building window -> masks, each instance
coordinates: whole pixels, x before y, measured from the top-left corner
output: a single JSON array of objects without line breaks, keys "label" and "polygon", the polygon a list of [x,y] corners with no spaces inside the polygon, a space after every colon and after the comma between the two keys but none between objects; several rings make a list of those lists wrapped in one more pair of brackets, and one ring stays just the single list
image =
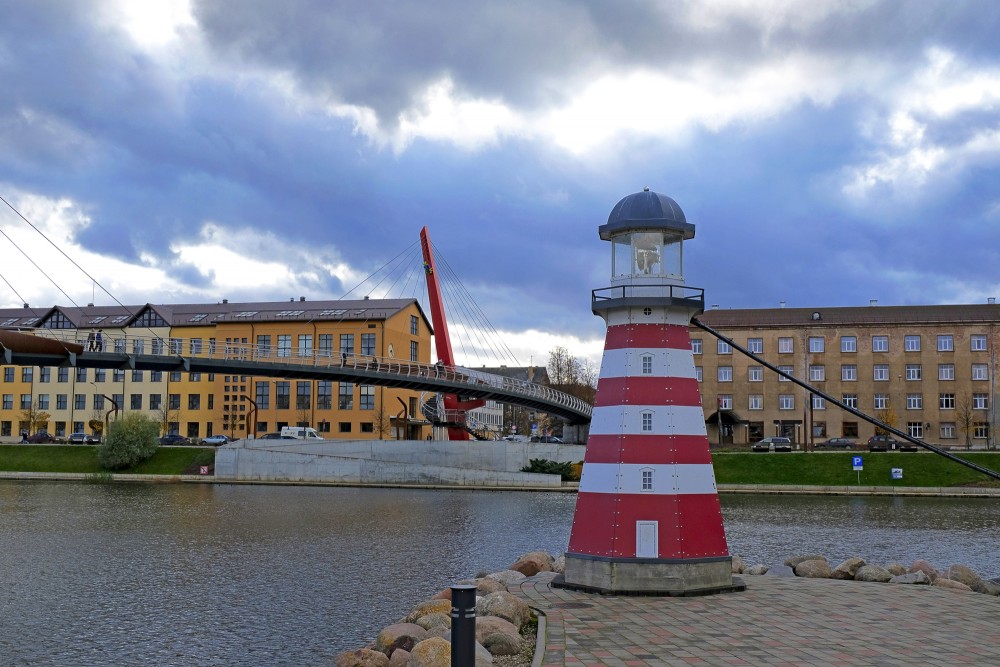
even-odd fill
[{"label": "building window", "polygon": [[853,353],[857,351],[857,340],[855,336],[841,336],[841,353]]},{"label": "building window", "polygon": [[125,379],[125,371],[122,369],[114,369],[112,372],[112,381],[117,383],[118,382],[123,382]]},{"label": "building window", "polygon": [[130,394],[130,409],[135,410],[142,410],[142,394]]},{"label": "building window", "polygon": [[939,367],[938,379],[942,381],[954,381],[955,377],[955,368],[953,364],[940,364]]},{"label": "building window", "polygon": [[338,432],[343,433],[351,433],[352,429],[352,426],[350,422],[338,422]]},{"label": "building window", "polygon": [[859,433],[858,426],[857,422],[843,422],[842,429],[842,433],[843,437],[857,438]]},{"label": "building window", "polygon": [[648,492],[653,491],[653,470],[649,469],[643,469],[641,472],[641,491]]},{"label": "building window", "polygon": [[907,381],[918,381],[922,379],[922,368],[920,364],[907,364],[905,368],[905,376]]},{"label": "building window", "polygon": [[410,360],[415,362],[419,360],[419,345],[418,341],[410,341]]},{"label": "building window", "polygon": [[179,410],[181,403],[181,398],[180,394],[168,394],[168,410]]},{"label": "building window", "polygon": [[923,398],[922,394],[916,393],[909,393],[906,398],[907,402],[906,406],[908,410],[919,410],[923,408],[922,402]]},{"label": "building window", "polygon": [[730,344],[720,339],[717,342],[717,351],[720,355],[732,353],[732,348]]},{"label": "building window", "polygon": [[362,422],[360,425],[360,432],[365,433],[374,433],[374,424],[371,422]]},{"label": "building window", "polygon": [[747,342],[747,349],[751,352],[757,354],[763,354],[763,338],[749,338]]},{"label": "building window", "polygon": [[988,409],[988,393],[973,393],[972,397],[973,409],[978,410],[984,410]]},{"label": "building window", "polygon": [[33,378],[33,367],[22,367],[22,371],[21,375],[22,382],[31,383]]},{"label": "building window", "polygon": [[873,377],[874,381],[889,381],[889,366],[885,364],[878,364],[874,366],[874,372]]},{"label": "building window", "polygon": [[653,366],[653,359],[652,355],[648,354],[643,354],[641,357],[641,374],[646,375],[652,374]]},{"label": "building window", "polygon": [[779,395],[779,410],[794,410],[794,395],[783,394],[785,395]]},{"label": "building window", "polygon": [[63,410],[67,409],[68,405],[68,396],[65,394],[56,394],[56,410]]},{"label": "building window", "polygon": [[257,335],[257,349],[259,357],[265,358],[269,357],[271,346],[271,335]]},{"label": "building window", "polygon": [[162,395],[158,394],[149,394],[149,410],[159,410],[162,404]]},{"label": "building window", "polygon": [[717,370],[717,376],[719,382],[732,382],[732,366],[720,366]]},{"label": "building window", "polygon": [[341,383],[339,383],[338,398],[338,409],[343,410],[353,410],[353,384],[344,382]]},{"label": "building window", "polygon": [[731,394],[722,394],[718,396],[718,408],[721,410],[731,410],[733,406],[732,403],[733,399]]},{"label": "building window", "polygon": [[857,409],[858,403],[858,394],[842,394],[842,402],[848,407],[855,409]]},{"label": "building window", "polygon": [[917,439],[923,438],[923,429],[924,427],[922,422],[907,422],[907,432],[910,437]]},{"label": "building window", "polygon": [[150,371],[150,382],[158,383],[162,381],[162,371]]},{"label": "building window", "polygon": [[644,432],[652,432],[653,428],[653,416],[652,412],[646,412],[641,413],[641,430]]},{"label": "building window", "polygon": [[691,345],[692,353],[698,355],[702,354],[702,339],[691,339]]},{"label": "building window", "polygon": [[419,318],[415,315],[410,315],[410,331],[411,335],[418,335],[419,331]]},{"label": "building window", "polygon": [[940,425],[940,437],[943,439],[956,439],[956,427],[955,423],[947,422],[942,422]]},{"label": "building window", "polygon": [[318,338],[319,350],[320,355],[330,357],[333,355],[333,334],[319,334]]},{"label": "building window", "polygon": [[288,381],[279,381],[275,383],[275,403],[277,409],[286,409],[290,408],[291,383]]},{"label": "building window", "polygon": [[134,382],[142,382],[143,380],[144,371],[140,370],[132,370],[132,376],[131,380]]},{"label": "building window", "polygon": [[970,335],[970,349],[973,351],[985,351],[987,348],[987,337],[984,335]]},{"label": "building window", "polygon": [[983,439],[988,438],[989,434],[989,428],[988,423],[984,422],[976,422],[973,426],[973,437],[979,439]]},{"label": "building window", "polygon": [[889,394],[874,394],[874,409],[879,410],[884,410],[888,409],[889,405]]},{"label": "building window", "polygon": [[695,374],[697,382],[703,382],[703,368],[700,366],[696,366],[695,369]]},{"label": "building window", "polygon": [[100,383],[105,382],[106,378],[106,369],[96,368],[98,369],[94,369],[95,377],[94,381]]},{"label": "building window", "polygon": [[360,387],[360,391],[359,408],[362,410],[373,410],[375,406],[375,389],[374,385],[368,384],[362,384]]},{"label": "building window", "polygon": [[353,355],[354,353],[354,334],[340,334],[340,354]]},{"label": "building window", "polygon": [[763,410],[763,395],[755,394],[751,394],[748,398],[748,410]]},{"label": "building window", "polygon": [[300,334],[298,337],[298,353],[300,357],[308,357],[312,356],[313,350],[313,336],[310,334]]},{"label": "building window", "polygon": [[916,352],[920,351],[920,335],[906,335],[904,338],[904,350],[908,352]]},{"label": "building window", "polygon": [[291,348],[292,344],[291,335],[277,335],[277,357],[291,357]]},{"label": "building window", "polygon": [[[793,366],[778,366],[778,370],[789,375],[794,375],[794,370]],[[779,382],[790,382],[790,380],[783,375],[779,375]]]},{"label": "building window", "polygon": [[42,383],[46,383],[50,382],[51,372],[51,367],[40,367],[40,374],[39,381]]},{"label": "building window", "polygon": [[748,369],[748,381],[753,382],[763,382],[763,368],[759,366],[749,366]]},{"label": "building window", "polygon": [[74,409],[79,410],[84,410],[86,407],[86,394],[74,394]]},{"label": "building window", "polygon": [[363,333],[361,336],[361,353],[365,356],[375,356],[376,352],[376,334],[372,333]]},{"label": "building window", "polygon": [[48,410],[50,405],[50,399],[48,394],[39,394],[37,400],[37,406],[39,410]]},{"label": "building window", "polygon": [[65,367],[59,367],[57,370],[57,382],[64,383],[68,382],[69,378],[69,368]]},{"label": "building window", "polygon": [[189,394],[188,399],[188,409],[195,410],[200,409],[201,403],[199,394]]},{"label": "building window", "polygon": [[812,423],[812,431],[814,437],[823,438],[827,437],[826,423],[818,421]]},{"label": "building window", "polygon": [[255,399],[258,409],[265,410],[270,408],[270,383],[266,381],[259,381],[255,383]]},{"label": "building window", "polygon": [[955,394],[951,393],[940,393],[939,396],[939,409],[945,409],[950,410],[955,409],[956,403]]},{"label": "building window", "polygon": [[848,365],[842,365],[841,370],[842,381],[857,381],[857,369],[856,365],[850,364]]},{"label": "building window", "polygon": [[76,382],[87,382],[87,370],[89,369],[83,368],[76,368]]},{"label": "building window", "polygon": [[940,352],[953,351],[953,335],[938,335],[937,338],[937,350]]},{"label": "building window", "polygon": [[307,410],[311,408],[311,381],[296,381],[296,409],[301,410]]},{"label": "building window", "polygon": [[810,381],[818,382],[819,381],[825,381],[825,365],[811,365],[809,368],[809,373]]},{"label": "building window", "polygon": [[825,410],[825,399],[819,395],[813,394],[812,397],[812,408],[816,410]]},{"label": "building window", "polygon": [[972,364],[972,380],[988,380],[987,364]]},{"label": "building window", "polygon": [[821,353],[825,351],[825,339],[822,337],[809,337],[808,341],[809,345],[809,353]]},{"label": "building window", "polygon": [[793,353],[794,350],[793,339],[789,337],[782,337],[778,339],[778,352],[782,354],[789,353]]},{"label": "building window", "polygon": [[317,381],[317,409],[332,409],[332,381]]},{"label": "building window", "polygon": [[872,352],[889,352],[889,345],[888,336],[881,335],[879,336],[873,336],[872,341]]}]

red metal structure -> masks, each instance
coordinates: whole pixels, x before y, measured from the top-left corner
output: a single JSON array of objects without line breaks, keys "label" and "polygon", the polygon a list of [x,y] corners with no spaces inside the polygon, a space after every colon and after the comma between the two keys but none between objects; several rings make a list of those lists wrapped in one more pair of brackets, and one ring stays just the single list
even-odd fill
[{"label": "red metal structure", "polygon": [[[452,367],[456,366],[446,321],[442,297],[428,231],[426,226],[419,231],[430,306],[432,323],[434,328],[435,347],[439,363]],[[465,427],[465,412],[485,405],[485,401],[481,399],[463,401],[456,394],[443,394],[444,410],[444,419],[447,423],[449,440],[471,440],[470,434]]]}]

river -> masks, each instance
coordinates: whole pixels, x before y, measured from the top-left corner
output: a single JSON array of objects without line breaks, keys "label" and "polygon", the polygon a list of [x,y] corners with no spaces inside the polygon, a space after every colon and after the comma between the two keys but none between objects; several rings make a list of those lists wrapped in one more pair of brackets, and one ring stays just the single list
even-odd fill
[{"label": "river", "polygon": [[[519,554],[541,548],[558,554],[566,549],[575,501],[574,494],[228,485],[121,485],[0,481],[0,666],[73,665],[327,665],[338,652],[362,646],[412,606],[459,579],[508,566]],[[776,563],[793,554],[819,551],[835,562],[856,554],[879,564],[925,557],[939,567],[962,561],[990,578],[1000,573],[994,553],[1000,536],[997,501],[978,499],[722,495],[729,548],[750,563]]]}]

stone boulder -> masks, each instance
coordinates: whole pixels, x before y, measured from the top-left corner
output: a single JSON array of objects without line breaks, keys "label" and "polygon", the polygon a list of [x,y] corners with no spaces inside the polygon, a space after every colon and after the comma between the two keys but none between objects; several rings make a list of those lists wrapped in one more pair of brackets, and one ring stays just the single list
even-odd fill
[{"label": "stone boulder", "polygon": [[766,576],[771,576],[791,578],[795,577],[795,573],[791,566],[783,565],[775,565],[768,568],[766,572]]},{"label": "stone boulder", "polygon": [[503,656],[518,655],[522,649],[523,641],[520,635],[511,636],[510,634],[498,632],[488,635],[483,639],[482,644],[491,655],[496,656]]},{"label": "stone boulder", "polygon": [[531,619],[530,609],[527,604],[517,597],[505,591],[500,591],[484,596],[478,600],[476,606],[476,617],[496,616],[508,621],[519,630]]},{"label": "stone boulder", "polygon": [[431,633],[435,634],[440,630],[448,630],[451,626],[451,619],[450,614],[434,612],[420,617],[414,622],[419,626]]},{"label": "stone boulder", "polygon": [[977,592],[995,596],[1000,596],[1000,585],[991,580],[983,580],[981,588],[976,589]]},{"label": "stone boulder", "polygon": [[745,567],[744,563],[742,559],[739,555],[733,555],[731,560],[732,564],[732,574],[743,574]]},{"label": "stone boulder", "polygon": [[756,564],[744,570],[744,574],[758,576],[767,574],[769,569],[767,565],[761,564]]},{"label": "stone boulder", "polygon": [[510,565],[508,569],[522,573],[527,577],[533,576],[543,571],[551,571],[552,564],[553,560],[551,555],[543,551],[534,551],[523,555],[514,563]]},{"label": "stone boulder", "polygon": [[899,576],[907,573],[907,567],[901,563],[894,562],[885,566],[885,570],[893,576]]},{"label": "stone boulder", "polygon": [[435,594],[431,599],[434,600],[451,600],[452,593],[450,587],[442,590]]},{"label": "stone boulder", "polygon": [[481,578],[460,583],[464,583],[473,584],[477,586],[477,595],[482,596],[491,593],[503,590],[506,590],[506,586],[503,582],[496,579],[486,578]]},{"label": "stone boulder", "polygon": [[[493,656],[483,645],[476,641],[475,644],[475,667],[487,667],[493,665]],[[449,631],[443,638],[450,643],[451,641],[451,632]]]},{"label": "stone boulder", "polygon": [[374,646],[375,650],[390,656],[391,652],[397,648],[402,648],[409,651],[414,645],[427,637],[427,630],[413,623],[398,623],[386,627],[378,634]]},{"label": "stone boulder", "polygon": [[907,570],[910,573],[921,571],[925,573],[932,582],[939,576],[939,572],[932,564],[927,561],[919,558],[918,560],[914,561]]},{"label": "stone boulder", "polygon": [[859,569],[867,564],[862,558],[856,557],[848,559],[837,565],[832,572],[830,578],[840,580],[851,580],[855,579],[856,574]]},{"label": "stone boulder", "polygon": [[492,579],[500,582],[507,586],[521,581],[527,577],[523,573],[508,569],[486,575],[485,578]]},{"label": "stone boulder", "polygon": [[564,573],[565,569],[565,554],[560,554],[554,558],[552,567],[552,571],[556,573]]},{"label": "stone boulder", "polygon": [[940,576],[934,580],[931,585],[937,587],[962,592],[973,592],[971,588],[965,584],[947,578],[942,576]]},{"label": "stone boulder", "polygon": [[799,563],[809,560],[820,560],[827,561],[826,556],[819,554],[809,554],[811,555],[806,555],[794,557],[790,557],[784,561],[784,565],[794,569]]},{"label": "stone boulder", "polygon": [[389,658],[388,667],[407,667],[410,655],[408,651],[401,649],[397,649],[393,654],[391,658]]},{"label": "stone boulder", "polygon": [[[514,655],[519,652],[522,640],[517,627],[509,621],[496,616],[485,616],[477,619],[476,630],[476,640],[484,646],[492,655]],[[513,651],[506,652],[510,647],[516,647]]]},{"label": "stone boulder", "polygon": [[388,667],[390,663],[389,659],[384,653],[366,648],[345,652],[338,655],[335,659],[335,667]]},{"label": "stone boulder", "polygon": [[968,566],[960,564],[952,564],[942,576],[952,580],[957,581],[966,585],[972,590],[978,592],[984,592],[984,580]]},{"label": "stone boulder", "polygon": [[888,583],[893,584],[910,584],[929,585],[931,581],[927,574],[918,570],[919,571],[893,576]]},{"label": "stone boulder", "polygon": [[452,603],[450,600],[438,599],[432,599],[419,604],[412,609],[402,621],[404,623],[415,623],[422,617],[431,614],[441,613],[449,615],[452,608]]},{"label": "stone boulder", "polygon": [[825,559],[810,559],[798,563],[793,569],[796,576],[807,578],[830,578],[832,571],[828,563]]},{"label": "stone boulder", "polygon": [[451,643],[445,639],[440,637],[433,637],[418,643],[410,653],[407,667],[451,667]]},{"label": "stone boulder", "polygon": [[855,577],[855,581],[887,583],[893,576],[886,569],[876,565],[864,565],[857,570]]}]

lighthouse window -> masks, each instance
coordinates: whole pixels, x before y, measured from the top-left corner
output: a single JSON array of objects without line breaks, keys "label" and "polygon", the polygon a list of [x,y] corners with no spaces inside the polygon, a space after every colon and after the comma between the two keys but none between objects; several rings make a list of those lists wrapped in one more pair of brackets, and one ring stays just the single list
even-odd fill
[{"label": "lighthouse window", "polygon": [[646,306],[643,310],[643,314],[646,316],[650,316],[652,313],[652,309]]},{"label": "lighthouse window", "polygon": [[652,374],[653,359],[652,355],[646,354],[641,357],[642,374],[647,375]]},{"label": "lighthouse window", "polygon": [[653,416],[652,412],[643,412],[641,415],[641,430],[645,432],[651,432],[653,429]]},{"label": "lighthouse window", "polygon": [[645,492],[649,492],[653,490],[653,470],[649,469],[643,469],[641,472],[642,476],[641,485],[641,490]]}]

